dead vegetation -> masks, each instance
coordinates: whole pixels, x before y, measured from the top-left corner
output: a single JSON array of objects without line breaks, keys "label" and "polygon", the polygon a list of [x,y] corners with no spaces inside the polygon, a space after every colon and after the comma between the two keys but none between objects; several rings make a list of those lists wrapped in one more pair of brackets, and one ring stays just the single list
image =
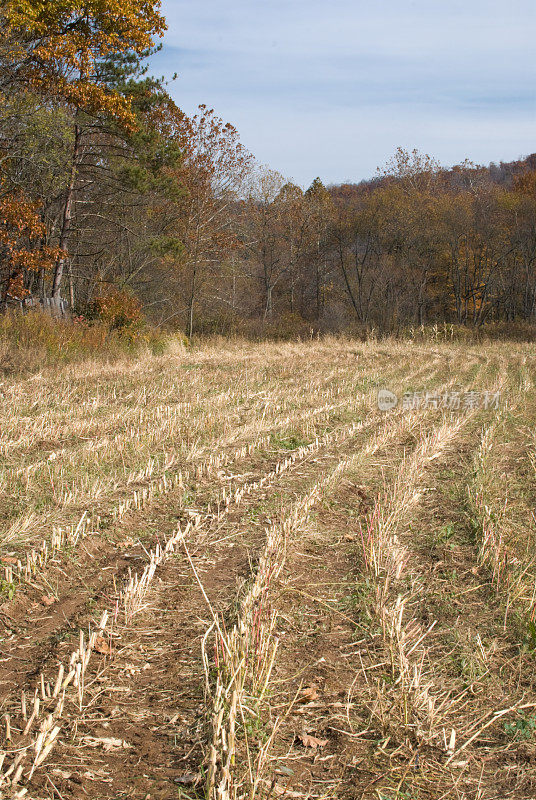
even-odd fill
[{"label": "dead vegetation", "polygon": [[[533,796],[536,717],[534,499],[535,454],[533,384],[534,358],[528,345],[426,346],[411,342],[353,343],[327,340],[308,344],[229,345],[111,365],[83,364],[1,385],[0,412],[1,573],[0,588],[1,696],[0,795],[9,798],[208,798],[212,800],[291,798],[496,798]],[[499,410],[472,403],[445,410],[437,399],[453,391],[501,391]],[[418,407],[380,412],[375,398],[379,387],[424,394]]]}]

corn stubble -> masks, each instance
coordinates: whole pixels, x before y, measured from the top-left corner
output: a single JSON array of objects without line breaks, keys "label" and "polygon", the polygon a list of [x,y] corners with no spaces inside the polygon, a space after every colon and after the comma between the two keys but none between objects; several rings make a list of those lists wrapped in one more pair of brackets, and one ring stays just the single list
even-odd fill
[{"label": "corn stubble", "polygon": [[[150,619],[152,593],[162,567],[173,559],[183,560],[203,597],[209,620],[201,636],[205,759],[198,766],[195,794],[213,800],[266,799],[284,794],[274,775],[274,763],[281,763],[284,733],[293,723],[296,695],[274,701],[274,669],[278,671],[278,686],[285,686],[287,643],[279,637],[281,584],[287,559],[314,528],[317,510],[337,497],[343,478],[369,476],[370,508],[356,511],[355,542],[340,545],[352,551],[356,587],[367,579],[366,609],[355,610],[355,625],[366,629],[362,654],[355,664],[354,703],[368,710],[367,738],[355,737],[369,770],[377,769],[384,797],[405,797],[410,774],[422,797],[476,797],[474,775],[482,765],[480,782],[491,781],[494,742],[498,742],[497,770],[507,730],[503,720],[529,719],[536,702],[531,675],[525,677],[523,691],[490,712],[477,695],[468,712],[466,685],[450,678],[445,691],[434,655],[446,636],[440,617],[422,613],[431,597],[426,563],[411,523],[428,491],[431,469],[438,460],[448,466],[460,441],[470,442],[474,469],[467,479],[465,498],[477,533],[471,549],[475,578],[500,600],[489,607],[505,630],[515,613],[535,622],[533,519],[527,518],[527,484],[536,464],[533,429],[536,407],[525,403],[535,362],[528,347],[497,344],[463,350],[456,343],[428,346],[411,342],[355,343],[328,339],[308,344],[217,345],[167,358],[145,356],[140,364],[81,364],[43,373],[34,380],[4,385],[0,408],[2,584],[9,635],[16,638],[24,620],[14,618],[61,573],[67,578],[73,556],[82,573],[90,561],[84,544],[94,536],[107,536],[119,555],[125,535],[155,513],[179,520],[167,534],[159,530],[143,547],[143,561],[125,573],[108,569],[95,605],[81,614],[75,649],[63,658],[44,658],[33,683],[16,695],[3,698],[3,740],[0,745],[0,797],[31,797],[35,782],[51,758],[61,758],[64,737],[88,716],[87,686],[110,680],[107,669],[139,616]],[[507,403],[499,413],[474,409],[447,412],[430,406],[381,414],[374,403],[380,385],[402,392],[407,388],[499,390]],[[203,584],[198,553],[217,538],[225,525],[233,537],[254,536],[248,576],[216,603],[212,588]],[[302,737],[301,742],[329,748],[341,770],[336,783],[339,796],[351,797],[347,768],[330,738]],[[282,499],[253,531],[249,512],[277,490]],[[424,747],[434,753],[428,777],[422,782],[413,767]],[[381,653],[388,670],[377,676],[364,662],[368,646]],[[284,789],[289,797],[323,796],[293,777]],[[523,463],[498,447],[510,438],[523,446]],[[364,780],[360,797],[375,797],[377,780]],[[488,672],[501,670],[481,644]],[[287,759],[299,745],[287,743]],[[474,600],[470,590],[467,594],[468,613]]]}]

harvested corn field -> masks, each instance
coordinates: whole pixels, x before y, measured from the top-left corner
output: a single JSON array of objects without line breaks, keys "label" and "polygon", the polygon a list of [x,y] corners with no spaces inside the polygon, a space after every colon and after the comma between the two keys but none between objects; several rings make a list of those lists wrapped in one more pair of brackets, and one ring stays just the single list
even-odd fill
[{"label": "harvested corn field", "polygon": [[[536,794],[536,602],[535,495],[536,445],[535,354],[529,344],[466,345],[323,340],[309,343],[213,346],[108,366],[85,362],[0,385],[0,699],[0,797],[120,800],[324,798],[402,800],[533,798]],[[383,411],[377,400],[381,388],[399,398]]]}]

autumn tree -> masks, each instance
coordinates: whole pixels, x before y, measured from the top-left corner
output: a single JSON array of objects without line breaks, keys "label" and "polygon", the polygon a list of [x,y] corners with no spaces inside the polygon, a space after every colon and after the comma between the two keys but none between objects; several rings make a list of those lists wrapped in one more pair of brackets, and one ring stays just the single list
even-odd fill
[{"label": "autumn tree", "polygon": [[130,53],[135,58],[142,58],[153,45],[154,37],[163,34],[166,20],[160,14],[160,0],[50,0],[8,0],[4,12],[4,22],[9,35],[22,44],[23,53],[17,72],[17,79],[49,99],[66,104],[73,112],[73,132],[69,175],[64,195],[62,217],[58,242],[62,255],[57,261],[52,284],[52,297],[58,300],[65,265],[68,259],[68,247],[74,212],[74,199],[80,160],[83,154],[84,121],[87,116],[95,118],[102,114],[113,119],[116,124],[128,130],[135,126],[135,119],[128,96],[123,95],[107,82],[102,67],[113,54]]},{"label": "autumn tree", "polygon": [[136,115],[136,128],[129,134],[118,135],[108,127],[99,124],[88,130],[85,137],[83,157],[80,164],[77,197],[78,215],[71,236],[71,257],[78,281],[78,294],[83,305],[89,303],[109,284],[134,291],[152,303],[151,288],[157,286],[161,279],[156,273],[163,254],[178,251],[180,240],[176,228],[175,202],[184,194],[174,174],[182,160],[181,137],[185,116],[172,101],[164,87],[151,79],[134,80],[130,78],[125,89],[130,95],[132,108]]},{"label": "autumn tree", "polygon": [[317,178],[307,190],[268,168],[255,168],[236,131],[205,106],[191,119],[173,102],[165,82],[149,76],[146,61],[165,26],[158,0],[0,0],[0,218],[0,305],[4,306],[50,292],[57,301],[62,287],[67,286],[71,306],[116,328],[137,326],[145,313],[160,325],[181,325],[188,334],[212,330],[298,334],[319,330],[378,327],[383,330],[446,320],[477,327],[493,320],[534,320],[536,309],[536,155],[515,162],[482,167],[466,162],[446,171],[432,157],[400,148],[372,181],[327,187]]},{"label": "autumn tree", "polygon": [[[375,322],[379,323],[378,312],[381,308],[389,317],[393,310],[389,300],[391,295],[392,275],[385,267],[388,259],[382,248],[381,234],[374,205],[363,200],[361,204],[339,205],[336,209],[336,216],[330,235],[330,242],[334,260],[339,270],[343,285],[352,309],[359,323],[365,325]],[[382,298],[380,305],[380,286]]]},{"label": "autumn tree", "polygon": [[314,287],[315,316],[317,320],[321,318],[325,307],[327,289],[329,277],[329,260],[327,256],[327,245],[328,233],[333,223],[335,210],[332,197],[318,176],[305,192],[306,210],[308,221],[308,271]]},{"label": "autumn tree", "polygon": [[9,298],[23,300],[28,294],[28,276],[51,267],[58,255],[56,250],[42,244],[45,233],[44,225],[40,220],[35,205],[30,202],[22,192],[4,194],[2,190],[2,172],[0,172],[0,308],[4,308]]},{"label": "autumn tree", "polygon": [[228,254],[238,247],[238,238],[235,207],[239,200],[250,168],[252,157],[240,142],[237,130],[217,116],[213,110],[201,105],[197,114],[191,119],[184,117],[180,139],[183,160],[174,173],[177,184],[181,189],[181,195],[171,211],[176,221],[176,234],[182,245],[180,255],[172,254],[175,273],[181,285],[180,295],[185,307],[188,336],[193,333],[195,322],[195,311],[201,292],[206,288],[211,295],[210,284],[218,283],[218,269]]},{"label": "autumn tree", "polygon": [[518,268],[512,278],[510,285],[510,295],[514,294],[514,285],[518,296],[519,315],[525,319],[534,319],[536,312],[536,170],[532,169],[514,180],[512,190],[509,194],[508,208],[510,213],[510,226],[512,243]]},{"label": "autumn tree", "polygon": [[258,299],[257,309],[263,321],[271,319],[274,311],[274,292],[288,274],[289,264],[285,258],[282,248],[283,221],[282,216],[283,204],[276,201],[286,183],[285,179],[280,173],[263,166],[258,166],[251,179],[246,203],[244,207],[244,223],[243,238],[245,245],[244,271],[253,286]]},{"label": "autumn tree", "polygon": [[281,265],[285,278],[280,288],[281,295],[285,295],[286,303],[290,314],[292,314],[303,311],[303,294],[301,290],[303,286],[303,276],[302,272],[307,244],[308,220],[304,193],[300,187],[291,182],[287,182],[280,190],[274,200],[274,210],[281,223],[280,232]]}]

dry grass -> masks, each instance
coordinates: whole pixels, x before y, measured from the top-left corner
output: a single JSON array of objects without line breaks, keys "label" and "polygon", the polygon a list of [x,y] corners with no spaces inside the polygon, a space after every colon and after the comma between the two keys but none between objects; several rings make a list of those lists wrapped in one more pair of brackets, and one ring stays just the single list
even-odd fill
[{"label": "dry grass", "polygon": [[[534,403],[527,402],[535,365],[528,344],[463,346],[456,342],[347,342],[327,339],[319,342],[275,344],[209,343],[198,350],[105,363],[82,362],[20,380],[6,378],[0,388],[0,552],[4,658],[0,667],[5,732],[0,751],[0,791],[11,797],[77,797],[61,760],[67,731],[71,749],[100,741],[91,712],[100,691],[107,691],[118,643],[127,644],[142,619],[150,623],[155,593],[166,565],[182,562],[198,597],[195,615],[179,590],[168,610],[191,622],[190,637],[198,642],[198,660],[188,654],[190,674],[206,687],[197,742],[206,756],[181,796],[231,800],[285,796],[406,797],[415,759],[429,747],[433,769],[414,797],[454,796],[462,785],[472,786],[483,742],[490,741],[504,759],[502,734],[526,745],[531,735],[533,676],[521,673],[528,661],[519,659],[518,689],[509,684],[489,717],[480,703],[468,704],[468,690],[452,669],[448,626],[443,624],[434,568],[435,548],[426,548],[414,537],[417,523],[433,541],[442,541],[430,493],[449,490],[447,471],[461,441],[474,468],[455,500],[458,517],[472,520],[477,537],[463,557],[473,561],[458,581],[478,627],[482,618],[479,578],[496,599],[489,610],[501,630],[525,617],[533,622],[535,604],[531,482],[535,471]],[[346,792],[348,765],[335,769],[324,792],[309,793],[297,775],[282,788],[273,765],[291,757],[296,745],[289,735],[299,698],[295,690],[275,700],[286,671],[295,671],[286,654],[299,644],[280,635],[283,618],[292,629],[301,609],[282,607],[284,564],[296,561],[304,537],[313,535],[319,510],[338,504],[346,480],[362,487],[345,506],[345,521],[354,531],[337,545],[353,562],[360,607],[338,613],[361,634],[344,720],[366,770],[357,795]],[[378,387],[409,391],[485,390],[500,387],[504,403],[499,413],[478,409],[444,412],[433,405],[383,414],[375,406]],[[479,651],[471,663],[483,681],[500,680],[502,665],[496,650],[531,647],[530,626],[523,642],[511,631],[496,649],[479,630]],[[117,796],[132,767],[117,763],[109,770],[110,798]],[[333,764],[339,764],[335,741],[304,733],[305,748],[333,747]],[[57,758],[61,785],[42,783],[42,766]],[[364,736],[351,718],[360,700],[368,715]],[[43,609],[29,639],[22,636],[35,607]],[[453,771],[463,755],[470,767],[458,783]],[[22,652],[26,654],[28,681],[13,667]],[[146,674],[155,690],[167,674],[152,669]],[[483,781],[491,781],[493,756],[488,756]],[[205,562],[221,559],[207,579]],[[323,600],[318,619],[334,608]],[[80,608],[72,594],[84,586]],[[374,764],[388,757],[375,780]]]}]

